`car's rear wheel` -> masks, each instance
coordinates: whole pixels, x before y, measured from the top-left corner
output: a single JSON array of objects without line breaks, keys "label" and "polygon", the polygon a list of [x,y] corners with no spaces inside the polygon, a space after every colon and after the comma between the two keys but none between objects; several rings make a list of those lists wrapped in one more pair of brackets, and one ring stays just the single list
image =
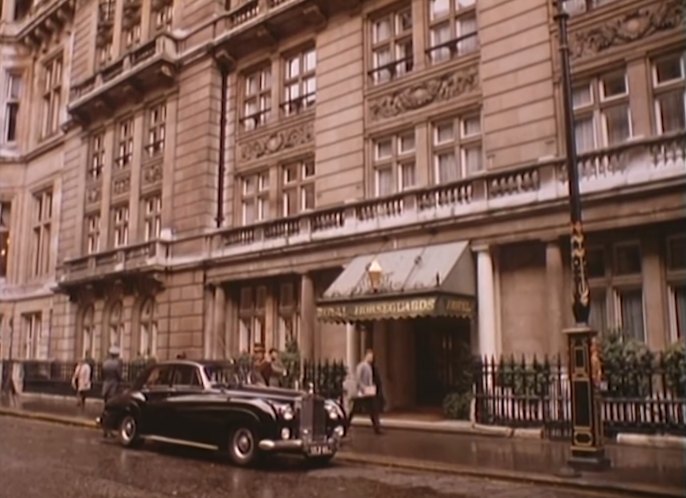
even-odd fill
[{"label": "car's rear wheel", "polygon": [[229,455],[233,463],[240,466],[248,466],[255,463],[259,456],[259,450],[257,446],[258,443],[255,432],[250,426],[243,426],[235,429],[230,433],[228,448]]},{"label": "car's rear wheel", "polygon": [[126,413],[121,419],[118,428],[117,437],[120,444],[125,447],[136,447],[140,445],[142,441],[140,437],[138,421],[134,415]]}]

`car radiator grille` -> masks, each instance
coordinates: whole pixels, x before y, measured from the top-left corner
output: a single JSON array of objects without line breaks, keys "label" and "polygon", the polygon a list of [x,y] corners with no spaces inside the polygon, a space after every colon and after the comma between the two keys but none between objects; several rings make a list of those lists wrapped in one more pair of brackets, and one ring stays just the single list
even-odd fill
[{"label": "car radiator grille", "polygon": [[303,436],[307,435],[313,439],[320,439],[326,437],[326,413],[323,399],[315,396],[303,397],[300,422],[300,434]]}]

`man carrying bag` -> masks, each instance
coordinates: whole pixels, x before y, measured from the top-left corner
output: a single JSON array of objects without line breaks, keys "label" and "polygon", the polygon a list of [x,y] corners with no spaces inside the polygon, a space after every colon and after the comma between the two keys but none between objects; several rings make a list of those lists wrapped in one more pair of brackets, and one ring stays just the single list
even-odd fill
[{"label": "man carrying bag", "polygon": [[377,386],[374,382],[374,378],[372,366],[373,360],[373,351],[369,348],[366,352],[364,360],[359,363],[356,369],[357,395],[351,399],[352,406],[348,420],[348,427],[350,427],[354,415],[366,410],[369,414],[374,430],[376,434],[382,434],[379,418],[379,408]]}]

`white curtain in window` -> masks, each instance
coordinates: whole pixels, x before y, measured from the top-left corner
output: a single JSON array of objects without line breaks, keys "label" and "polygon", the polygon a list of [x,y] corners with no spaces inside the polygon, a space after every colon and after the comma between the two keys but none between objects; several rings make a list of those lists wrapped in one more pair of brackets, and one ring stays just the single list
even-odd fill
[{"label": "white curtain in window", "polygon": [[464,149],[464,160],[467,174],[473,174],[482,170],[482,150],[480,146],[473,146]]},{"label": "white curtain in window", "polygon": [[575,134],[577,150],[577,153],[582,154],[591,151],[595,149],[595,143],[593,119],[591,115],[587,117],[576,118],[575,125]]},{"label": "white curtain in window", "polygon": [[641,341],[645,341],[644,330],[643,309],[642,290],[633,290],[631,291],[622,291],[620,295],[621,319],[622,323],[622,331],[625,337]]},{"label": "white curtain in window", "polygon": [[379,168],[376,172],[377,196],[384,196],[389,195],[393,193],[393,178],[392,171],[390,167],[386,168]]},{"label": "white curtain in window", "polygon": [[454,152],[439,154],[436,156],[437,170],[437,179],[439,184],[443,184],[453,182],[458,180],[459,176],[456,158]]},{"label": "white curtain in window", "polygon": [[591,289],[591,305],[589,319],[589,324],[592,329],[599,333],[603,333],[607,331],[607,310],[605,289]]},{"label": "white curtain in window", "polygon": [[674,289],[674,299],[676,319],[676,333],[678,338],[682,338],[686,336],[686,286],[680,286],[675,288]]},{"label": "white curtain in window", "polygon": [[679,131],[683,131],[686,127],[684,94],[682,89],[677,91],[668,93],[659,97],[657,101],[659,112],[660,129],[662,133],[667,133]]},{"label": "white curtain in window", "polygon": [[628,105],[621,105],[605,109],[603,113],[605,117],[605,121],[607,137],[607,145],[609,146],[623,143],[630,138],[630,122]]}]

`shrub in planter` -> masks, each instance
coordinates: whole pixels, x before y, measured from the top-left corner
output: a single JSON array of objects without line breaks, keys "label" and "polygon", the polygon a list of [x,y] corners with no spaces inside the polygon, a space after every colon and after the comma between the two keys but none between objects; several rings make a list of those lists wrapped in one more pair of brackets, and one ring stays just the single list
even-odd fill
[{"label": "shrub in planter", "polygon": [[470,416],[471,403],[473,396],[471,392],[465,393],[451,393],[445,396],[442,404],[444,416],[449,419],[464,420],[469,420]]},{"label": "shrub in planter", "polygon": [[666,349],[663,358],[663,363],[667,385],[667,388],[676,396],[682,398],[686,395],[686,343],[682,340],[678,340]]},{"label": "shrub in planter", "polygon": [[643,397],[649,394],[650,387],[650,376],[654,373],[655,367],[654,354],[648,350],[645,344],[630,338],[625,338],[619,329],[603,334],[600,340],[603,374],[604,379],[607,383],[607,391],[606,395],[622,397]]}]

